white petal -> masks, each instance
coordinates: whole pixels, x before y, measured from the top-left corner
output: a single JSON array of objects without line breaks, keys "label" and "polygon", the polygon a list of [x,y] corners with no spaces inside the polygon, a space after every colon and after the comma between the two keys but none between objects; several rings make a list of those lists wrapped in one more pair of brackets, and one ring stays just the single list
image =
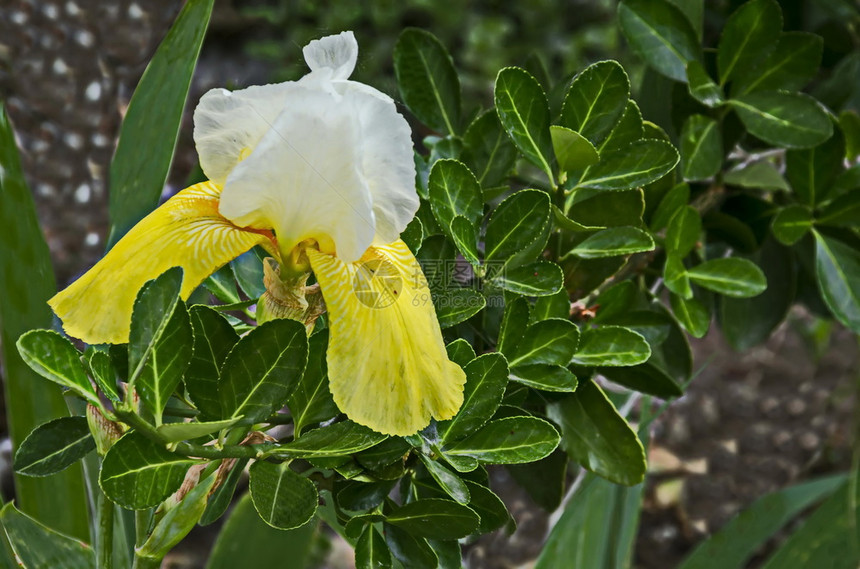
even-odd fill
[{"label": "white petal", "polygon": [[329,80],[340,80],[347,79],[355,68],[358,52],[358,45],[352,31],[346,31],[336,35],[328,36],[312,41],[303,48],[303,55],[310,69],[314,72],[328,68],[333,70]]},{"label": "white petal", "polygon": [[317,239],[324,251],[335,253],[346,262],[356,261],[372,243],[376,228],[371,191],[362,173],[362,130],[353,98],[299,88],[290,97],[289,102],[250,156],[236,166],[228,177],[221,198],[220,213],[240,227],[274,228],[281,250],[287,254],[297,243],[309,238]]},{"label": "white petal", "polygon": [[222,186],[230,171],[258,144],[282,110],[289,99],[290,95],[298,86],[292,82],[260,86],[255,86],[231,92],[224,89],[213,89],[203,95],[194,113],[194,138],[203,171],[209,179]]},{"label": "white petal", "polygon": [[390,243],[398,239],[400,234],[413,218],[419,207],[419,200],[415,187],[416,172],[413,155],[413,146],[410,127],[405,119],[397,111],[393,101],[366,94],[364,89],[346,92],[345,97],[357,100],[358,118],[361,125],[361,155],[363,172],[372,195],[377,237],[383,243]]}]

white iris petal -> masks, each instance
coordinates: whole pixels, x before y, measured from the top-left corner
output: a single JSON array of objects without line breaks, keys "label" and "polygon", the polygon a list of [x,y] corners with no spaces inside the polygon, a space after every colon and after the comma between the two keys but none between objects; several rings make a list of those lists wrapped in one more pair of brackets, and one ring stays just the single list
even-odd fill
[{"label": "white iris petal", "polygon": [[351,31],[313,41],[303,51],[311,72],[299,81],[249,88],[231,93],[218,89],[205,94],[195,113],[195,139],[204,173],[223,188],[219,213],[240,227],[274,228],[281,250],[287,254],[297,243],[310,238],[318,240],[322,250],[349,262],[356,261],[373,242],[393,243],[418,210],[411,131],[390,97],[369,86],[348,79],[357,61],[357,44]]},{"label": "white iris petal", "polygon": [[204,94],[194,112],[194,138],[202,169],[208,178],[220,186],[224,184],[227,176],[245,154],[255,147],[266,133],[289,99],[289,93],[297,88],[294,82],[250,87],[232,92],[221,88],[211,90]]},{"label": "white iris petal", "polygon": [[329,36],[312,41],[302,49],[305,60],[312,72],[327,68],[332,70],[331,80],[345,80],[351,75],[357,62],[358,48],[357,42],[352,31],[346,31],[336,35]]}]

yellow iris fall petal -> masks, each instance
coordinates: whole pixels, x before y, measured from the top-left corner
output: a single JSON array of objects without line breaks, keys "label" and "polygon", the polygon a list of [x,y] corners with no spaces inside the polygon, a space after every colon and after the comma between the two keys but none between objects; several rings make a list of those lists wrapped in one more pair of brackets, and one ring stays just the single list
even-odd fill
[{"label": "yellow iris fall petal", "polygon": [[273,235],[267,231],[251,231],[238,228],[218,213],[220,189],[210,182],[204,182],[181,191],[131,229],[96,265],[71,285],[50,299],[49,304],[63,322],[65,332],[90,344],[105,343],[124,343],[128,341],[132,308],[138,291],[148,281],[174,266],[181,266],[184,271],[181,293],[184,299],[208,276],[221,266],[258,244],[274,252]]},{"label": "yellow iris fall petal", "polygon": [[330,320],[330,340],[327,357],[330,388],[336,404],[353,420],[386,434],[410,435],[426,426],[432,417],[441,420],[450,419],[462,405],[465,375],[462,369],[448,359],[426,280],[415,258],[403,242],[398,240],[389,245],[373,245],[356,263],[345,263],[336,257],[312,250],[307,251],[312,267],[323,292]]}]

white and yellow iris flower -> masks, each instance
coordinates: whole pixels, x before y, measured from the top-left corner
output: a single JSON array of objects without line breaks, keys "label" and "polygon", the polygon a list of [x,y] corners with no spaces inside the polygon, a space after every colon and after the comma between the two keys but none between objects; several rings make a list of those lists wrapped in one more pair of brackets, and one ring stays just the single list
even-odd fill
[{"label": "white and yellow iris flower", "polygon": [[184,299],[220,266],[255,246],[262,246],[291,275],[311,270],[319,283],[329,316],[330,333],[327,360],[331,391],[337,406],[353,420],[386,434],[409,435],[426,426],[432,417],[441,420],[451,418],[463,403],[464,372],[448,359],[426,281],[415,258],[399,237],[418,209],[410,128],[390,98],[373,88],[348,79],[356,63],[358,48],[351,31],[313,41],[303,49],[311,71],[299,81],[253,87],[231,92],[219,88],[204,94],[194,114],[194,136],[202,168],[209,181],[184,189],[136,225],[92,269],[49,301],[70,335],[91,343],[127,343],[134,298],[144,283],[176,265],[185,269],[181,291]]}]

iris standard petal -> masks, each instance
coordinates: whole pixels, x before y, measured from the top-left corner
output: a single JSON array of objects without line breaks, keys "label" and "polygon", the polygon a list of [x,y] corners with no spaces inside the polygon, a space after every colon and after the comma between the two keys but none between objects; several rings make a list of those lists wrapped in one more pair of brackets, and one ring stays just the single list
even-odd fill
[{"label": "iris standard petal", "polygon": [[431,417],[441,420],[450,419],[462,405],[465,375],[462,369],[448,359],[426,280],[417,261],[403,242],[399,240],[389,245],[370,247],[358,262],[350,263],[314,250],[307,250],[311,265],[322,290],[329,315],[330,334],[327,358],[330,388],[337,405],[350,419],[385,434],[410,435],[427,426]]},{"label": "iris standard petal", "polygon": [[373,240],[376,230],[372,195],[363,168],[363,132],[357,117],[361,104],[373,98],[365,96],[342,96],[300,87],[252,153],[235,167],[228,177],[222,195],[220,213],[237,225],[274,229],[282,252],[286,254],[297,244],[307,239],[317,239],[323,251],[337,255],[347,262],[357,261]]},{"label": "iris standard petal", "polygon": [[184,269],[181,293],[184,299],[209,275],[222,265],[256,245],[261,245],[274,254],[276,250],[271,233],[238,228],[218,214],[219,188],[209,181],[186,188],[150,214],[134,227],[90,270],[50,300],[49,304],[60,318],[67,333],[88,343],[124,343],[128,341],[132,309],[137,292],[147,282],[175,265]]},{"label": "iris standard petal", "polygon": [[412,132],[403,116],[398,113],[393,101],[365,95],[361,90],[344,95],[358,99],[360,103],[355,106],[361,126],[361,152],[362,170],[373,200],[373,213],[376,220],[376,238],[385,243],[396,241],[417,212],[420,204],[415,187],[415,162],[412,146]]},{"label": "iris standard petal", "polygon": [[298,87],[295,82],[250,87],[232,92],[225,89],[213,89],[204,94],[194,112],[194,138],[202,169],[208,178],[222,187],[231,170],[256,147],[289,100],[289,94]]},{"label": "iris standard petal", "polygon": [[331,70],[330,79],[335,80],[347,79],[353,71],[357,62],[358,48],[357,42],[352,31],[346,31],[339,34],[328,36],[312,41],[303,48],[303,53],[306,63],[312,72],[321,71],[327,68]]}]

